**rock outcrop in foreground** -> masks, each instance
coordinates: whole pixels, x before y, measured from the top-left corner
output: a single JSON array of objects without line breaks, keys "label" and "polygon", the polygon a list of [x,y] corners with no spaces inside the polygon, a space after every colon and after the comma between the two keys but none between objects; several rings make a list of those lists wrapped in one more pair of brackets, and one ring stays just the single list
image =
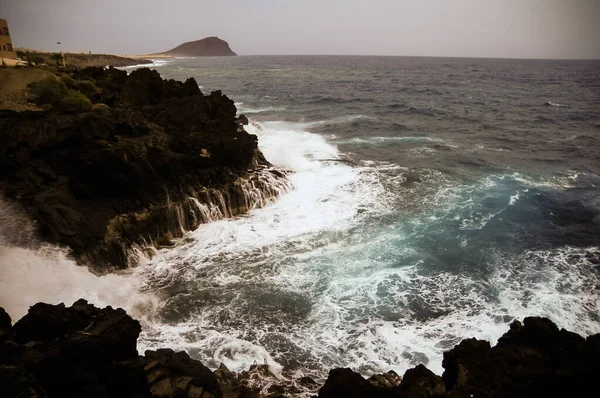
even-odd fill
[{"label": "rock outcrop in foreground", "polygon": [[124,267],[135,260],[131,247],[149,248],[169,245],[173,239],[205,222],[244,213],[249,209],[262,206],[289,188],[284,173],[272,169],[257,147],[257,137],[246,132],[242,127],[249,122],[242,115],[237,119],[235,103],[219,91],[204,96],[193,77],[184,82],[162,79],[157,72],[143,67],[129,74],[116,69],[88,68],[57,81],[51,79],[37,86],[37,90],[52,101],[58,88],[71,93],[72,103],[59,102],[55,109],[42,112],[24,112],[0,111],[0,194],[20,204],[36,223],[43,239],[69,247],[77,259],[95,268]]},{"label": "rock outcrop in foreground", "polygon": [[175,57],[190,57],[213,56],[236,56],[237,54],[233,52],[227,42],[217,37],[208,37],[203,39],[184,43],[164,53],[164,55]]},{"label": "rock outcrop in foreground", "polygon": [[[8,315],[0,308],[0,397],[187,397],[191,398],[278,397],[291,396],[298,392],[283,385],[271,385],[266,392],[260,389],[260,379],[270,375],[267,365],[253,366],[249,371],[237,374],[231,372],[223,365],[214,372],[184,353],[165,349],[146,351],[145,356],[137,356],[136,341],[141,329],[140,324],[120,309],[99,309],[81,299],[69,307],[39,303],[30,308],[29,313],[13,326]],[[596,388],[596,378],[600,371],[600,333],[585,339],[574,333],[559,329],[549,320],[542,318],[526,318],[522,324],[516,320],[494,348],[487,342],[474,339],[465,340],[444,355],[443,366],[446,370],[441,378],[422,365],[407,370],[402,378],[392,372],[367,379],[349,369],[333,369],[320,391],[314,381],[301,379],[296,385],[303,385],[321,397],[367,398],[376,397],[525,397],[552,396],[587,396]]]}]

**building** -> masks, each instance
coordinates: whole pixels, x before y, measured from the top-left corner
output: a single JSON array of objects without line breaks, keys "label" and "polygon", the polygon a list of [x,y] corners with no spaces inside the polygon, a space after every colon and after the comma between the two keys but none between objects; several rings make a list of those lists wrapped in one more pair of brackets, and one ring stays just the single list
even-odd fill
[{"label": "building", "polygon": [[17,58],[16,52],[13,46],[8,25],[6,20],[0,18],[0,58],[4,58],[15,59]]}]

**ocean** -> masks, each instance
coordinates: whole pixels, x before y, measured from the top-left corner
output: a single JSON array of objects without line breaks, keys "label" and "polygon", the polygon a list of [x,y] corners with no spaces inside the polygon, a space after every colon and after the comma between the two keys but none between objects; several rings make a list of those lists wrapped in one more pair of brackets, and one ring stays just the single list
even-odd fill
[{"label": "ocean", "polygon": [[[232,370],[246,370],[250,365],[268,363],[275,374],[293,377],[309,376],[322,381],[332,367],[350,367],[366,375],[394,370],[400,374],[420,362],[441,375],[442,353],[468,337],[496,341],[514,319],[544,315],[561,327],[586,335],[600,332],[600,61],[579,61],[316,56],[243,56],[175,60],[153,64],[163,77],[183,80],[193,76],[205,94],[221,89],[251,121],[245,129],[258,136],[260,149],[274,166],[289,171],[293,190],[268,206],[237,218],[207,223],[130,272],[97,278],[67,259],[63,250],[47,246],[46,252],[22,250],[10,260],[20,271],[3,271],[4,280],[12,281],[0,294],[3,303],[19,292],[33,291],[12,308],[21,315],[34,300],[57,301],[89,297],[92,302],[123,306],[144,323],[138,350],[166,347],[185,351],[214,369],[223,362]],[[40,284],[42,273],[51,279]]]}]

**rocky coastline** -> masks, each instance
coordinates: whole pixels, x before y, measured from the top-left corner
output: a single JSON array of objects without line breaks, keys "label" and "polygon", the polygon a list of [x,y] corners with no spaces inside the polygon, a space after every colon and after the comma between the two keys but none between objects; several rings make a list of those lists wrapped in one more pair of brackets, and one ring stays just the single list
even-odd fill
[{"label": "rocky coastline", "polygon": [[61,76],[49,76],[35,87],[43,112],[28,111],[24,112],[0,111],[0,195],[19,204],[36,223],[41,239],[70,248],[77,261],[100,271],[134,265],[141,250],[150,254],[152,249],[170,245],[172,241],[202,223],[225,217],[235,216],[264,205],[290,188],[284,172],[273,168],[258,149],[256,136],[247,133],[242,127],[249,122],[244,116],[237,117],[233,101],[218,91],[204,96],[193,77],[183,83],[173,80],[163,80],[157,72],[143,67],[130,73],[112,68],[93,67]]},{"label": "rocky coastline", "polygon": [[[115,67],[123,67],[153,63],[150,59],[134,58],[109,54],[75,53],[63,53],[65,66],[69,69],[80,69],[93,66],[98,67],[104,67],[108,65]],[[62,66],[63,57],[58,53],[52,53],[36,51],[24,49],[17,49],[17,55],[23,62],[43,67],[50,70],[59,71]]]},{"label": "rocky coastline", "polygon": [[[154,249],[171,245],[176,238],[206,222],[238,215],[262,206],[292,188],[284,171],[273,168],[258,149],[257,138],[243,130],[249,120],[238,114],[233,102],[219,91],[204,95],[193,77],[184,82],[162,79],[157,72],[144,68],[128,73],[112,68],[93,67],[65,74],[46,76],[43,83],[32,85],[41,111],[0,111],[0,196],[9,199],[35,222],[36,232],[42,239],[69,248],[76,260],[100,273],[136,264],[139,253],[151,254]],[[274,375],[267,364],[257,364],[242,373],[230,372],[223,364],[214,372],[186,353],[165,348],[138,355],[136,342],[142,327],[121,309],[99,309],[81,299],[71,306],[37,303],[14,326],[8,314],[0,307],[0,397],[171,397],[212,398],[312,396],[325,397],[512,397],[588,395],[600,370],[600,334],[586,338],[559,328],[546,318],[531,318],[514,322],[495,347],[484,341],[469,338],[444,354],[442,377],[420,365],[406,371],[402,377],[393,372],[364,377],[350,369],[332,369],[326,381]]]},{"label": "rocky coastline", "polygon": [[558,328],[550,320],[543,318],[526,318],[522,323],[515,320],[493,348],[486,340],[466,339],[444,354],[443,366],[445,370],[441,378],[422,365],[407,370],[402,377],[393,372],[374,375],[367,379],[348,368],[333,369],[323,384],[306,377],[296,380],[285,380],[272,375],[268,365],[254,365],[247,371],[239,373],[230,372],[223,364],[214,372],[186,353],[165,349],[145,352],[143,356],[137,354],[136,341],[141,330],[140,324],[121,309],[97,308],[81,299],[69,307],[39,303],[31,307],[27,315],[13,325],[9,316],[0,308],[0,397],[166,397],[219,398],[312,396],[324,398],[417,397],[502,397],[587,396],[595,387],[595,378],[600,370],[600,334],[584,338],[574,333]]}]

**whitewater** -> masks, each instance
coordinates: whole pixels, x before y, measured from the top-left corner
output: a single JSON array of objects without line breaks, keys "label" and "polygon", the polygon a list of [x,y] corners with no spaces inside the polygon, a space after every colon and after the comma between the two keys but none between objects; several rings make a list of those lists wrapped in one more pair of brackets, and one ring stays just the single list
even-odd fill
[{"label": "whitewater", "polygon": [[0,202],[0,303],[16,320],[36,301],[70,304],[82,296],[98,305],[121,306],[143,323],[137,350],[165,347],[186,351],[214,369],[222,362],[233,370],[243,370],[256,363],[267,363],[279,377],[311,376],[322,381],[332,367],[350,367],[366,375],[394,370],[400,374],[420,362],[441,375],[442,353],[465,338],[474,337],[495,343],[513,320],[545,315],[561,327],[586,335],[600,332],[600,191],[598,93],[582,90],[575,81],[595,82],[594,64],[530,61],[443,60],[364,57],[240,57],[233,59],[178,60],[154,66],[166,78],[195,77],[204,88],[223,89],[252,120],[246,130],[258,137],[259,147],[274,167],[288,171],[291,190],[272,204],[239,217],[207,223],[133,269],[98,277],[69,260],[66,250],[35,241],[30,223],[5,201]]}]

